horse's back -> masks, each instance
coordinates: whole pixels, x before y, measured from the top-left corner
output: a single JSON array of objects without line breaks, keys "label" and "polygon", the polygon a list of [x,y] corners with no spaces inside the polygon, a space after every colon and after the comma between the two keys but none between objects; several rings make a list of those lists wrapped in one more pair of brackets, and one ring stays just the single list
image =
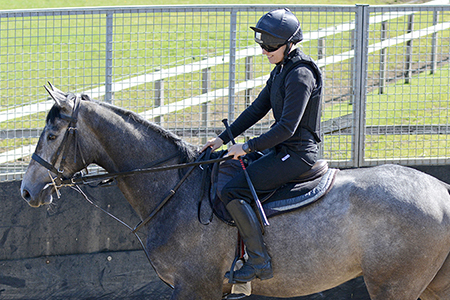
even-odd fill
[{"label": "horse's back", "polygon": [[402,224],[418,222],[422,223],[423,228],[427,224],[432,227],[433,225],[444,226],[450,226],[450,198],[447,185],[435,178],[429,175],[411,168],[395,165],[383,165],[378,167],[345,171],[341,172],[343,177],[348,176],[349,178],[344,181],[344,185],[348,185],[351,180],[353,184],[347,190],[349,199],[360,210],[366,211],[370,214],[375,214],[380,213],[379,217],[392,219]]}]

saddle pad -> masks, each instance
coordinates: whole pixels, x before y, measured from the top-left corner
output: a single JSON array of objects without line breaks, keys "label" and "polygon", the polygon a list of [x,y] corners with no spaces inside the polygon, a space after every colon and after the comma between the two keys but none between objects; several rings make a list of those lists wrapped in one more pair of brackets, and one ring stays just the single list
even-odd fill
[{"label": "saddle pad", "polygon": [[276,195],[276,198],[272,199],[263,203],[263,207],[266,213],[266,216],[269,217],[300,208],[310,204],[318,200],[325,195],[332,186],[334,182],[335,176],[339,170],[330,168],[319,180],[318,184],[314,188],[309,188],[310,184],[315,181],[303,183],[295,184],[293,188],[290,188],[288,194],[298,194],[297,196],[286,198],[286,194],[282,195],[283,194]]},{"label": "saddle pad", "polygon": [[[263,207],[267,217],[270,217],[301,208],[318,200],[325,195],[332,186],[334,182],[335,176],[339,170],[330,168],[323,176],[312,181],[301,183],[289,183],[282,187],[265,199],[262,199],[263,203]],[[216,194],[212,199],[212,203],[214,214],[221,220],[228,224],[233,226],[234,222],[222,202]]]}]

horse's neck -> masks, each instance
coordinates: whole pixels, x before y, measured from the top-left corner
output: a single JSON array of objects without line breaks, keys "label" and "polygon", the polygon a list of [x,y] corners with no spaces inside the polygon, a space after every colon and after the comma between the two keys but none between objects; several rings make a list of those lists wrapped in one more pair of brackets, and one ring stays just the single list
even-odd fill
[{"label": "horse's neck", "polygon": [[[93,134],[93,139],[98,143],[97,148],[94,152],[96,157],[94,162],[109,172],[115,172],[128,171],[142,167],[153,161],[168,157],[179,152],[179,156],[168,163],[177,163],[181,158],[182,154],[172,139],[165,137],[153,127],[135,120],[132,116],[122,115],[108,107],[100,106],[86,114],[86,119]],[[133,207],[142,217],[146,216],[173,186],[178,179],[177,171],[162,172],[142,174],[126,177],[118,180],[119,186],[124,195]]]},{"label": "horse's neck", "polygon": [[110,172],[127,171],[131,169],[140,168],[152,161],[166,157],[178,152],[181,158],[182,154],[177,147],[174,142],[154,130],[151,126],[135,120],[132,116],[120,114],[120,111],[116,111],[106,106],[94,105],[94,107],[98,106],[95,111],[92,111],[88,114],[89,126],[99,144],[100,150],[96,155],[95,162]]}]

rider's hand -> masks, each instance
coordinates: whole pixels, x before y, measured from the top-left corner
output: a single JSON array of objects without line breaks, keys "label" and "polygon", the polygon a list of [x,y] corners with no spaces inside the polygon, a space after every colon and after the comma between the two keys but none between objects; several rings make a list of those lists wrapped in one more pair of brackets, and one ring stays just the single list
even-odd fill
[{"label": "rider's hand", "polygon": [[239,159],[239,157],[246,155],[246,153],[242,148],[243,144],[233,144],[228,150],[228,155],[226,156],[233,156],[233,159]]},{"label": "rider's hand", "polygon": [[208,141],[202,148],[200,152],[206,151],[205,150],[209,147],[213,148],[212,149],[212,151],[214,151],[222,146],[224,142],[223,141],[221,138],[217,137]]}]

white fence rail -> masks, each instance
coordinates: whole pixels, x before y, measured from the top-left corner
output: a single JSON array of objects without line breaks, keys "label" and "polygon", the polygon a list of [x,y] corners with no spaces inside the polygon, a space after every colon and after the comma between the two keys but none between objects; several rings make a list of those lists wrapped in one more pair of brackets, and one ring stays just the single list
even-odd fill
[{"label": "white fence rail", "polygon": [[[377,8],[382,12],[367,19],[357,15],[363,12],[365,16],[375,12],[369,11],[370,7],[361,6],[357,9],[346,7],[343,11],[348,11],[354,16],[353,20],[315,30],[304,33],[304,39],[303,43],[318,44],[314,47],[325,47],[315,50],[321,53],[333,53],[335,48],[322,41],[332,37],[341,36],[357,30],[361,31],[367,45],[365,49],[360,47],[365,44],[358,40],[355,34],[340,39],[356,46],[356,50],[351,48],[346,51],[316,59],[317,63],[324,71],[326,75],[326,85],[333,81],[335,77],[329,78],[328,66],[346,62],[345,67],[350,69],[349,73],[358,73],[354,68],[358,66],[355,60],[367,59],[371,55],[384,49],[400,46],[408,42],[433,36],[432,47],[441,46],[442,52],[440,56],[433,55],[432,59],[443,61],[448,60],[448,53],[444,53],[448,43],[443,36],[439,45],[437,33],[442,32],[448,35],[450,24],[448,16],[448,6],[441,6],[449,1],[434,1],[422,6],[394,6],[387,8]],[[191,74],[208,69],[231,65],[242,59],[258,56],[261,52],[259,47],[249,46],[230,53],[199,60],[195,62],[173,67],[165,68],[113,82],[109,81],[109,86],[103,85],[80,92],[87,94],[96,99],[103,97],[108,93],[111,95],[152,83],[183,75]],[[144,118],[155,120],[160,117],[206,103],[211,103],[221,98],[226,98],[262,86],[269,77],[266,72],[257,78],[244,80],[233,85],[205,91],[200,94],[158,105],[150,109],[139,111]],[[368,40],[374,30],[369,28],[382,23],[403,18],[415,14],[420,16],[425,13],[434,13],[438,12],[442,13],[441,21],[426,27],[421,24],[420,29],[386,38],[380,37],[379,41],[369,45]],[[38,113],[48,111],[53,104],[50,99],[36,103],[22,105],[0,111],[0,123],[6,124],[15,119],[22,119]],[[28,144],[0,153],[0,164],[6,164],[19,160],[31,154],[35,146]],[[356,159],[354,152],[346,162],[338,159],[338,165],[347,166],[355,166],[364,165],[364,159]],[[352,116],[352,126],[357,127],[364,112],[354,108],[349,112]],[[355,97],[355,78],[351,77],[347,89],[352,93],[353,101],[358,101]],[[26,133],[27,129],[15,129],[4,130],[3,135],[13,134],[19,130]],[[361,137],[353,138],[351,149],[346,151],[352,152],[357,148],[355,140],[361,140]],[[327,94],[329,99],[334,99],[336,95]],[[365,86],[359,88],[364,90],[364,94],[368,92]],[[262,6],[257,11],[269,10]],[[367,60],[361,63],[367,68]],[[4,19],[8,19],[7,15],[0,15]],[[30,137],[35,137],[34,133],[30,131]],[[229,73],[230,78],[237,75]],[[439,9],[435,9],[434,5],[439,5]],[[431,61],[432,66],[438,61]],[[412,58],[404,58],[405,62]],[[252,72],[246,68],[245,72]],[[114,13],[119,15],[122,11]],[[414,55],[410,53],[401,55]],[[416,164],[418,160],[412,159]],[[241,8],[245,11],[249,8]],[[315,49],[310,46],[310,50]],[[229,108],[233,106],[228,104]],[[399,57],[398,53],[395,58]]]}]

